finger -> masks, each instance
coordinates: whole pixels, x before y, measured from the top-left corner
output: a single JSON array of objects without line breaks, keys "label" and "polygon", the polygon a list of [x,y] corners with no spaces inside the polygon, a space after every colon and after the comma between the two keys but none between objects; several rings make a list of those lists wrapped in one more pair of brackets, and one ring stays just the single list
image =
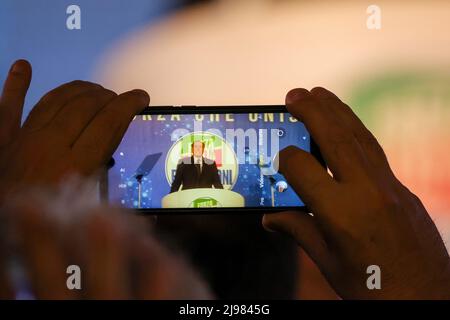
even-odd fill
[{"label": "finger", "polygon": [[129,231],[130,230],[127,250],[130,254],[130,260],[132,271],[130,279],[133,294],[133,298],[141,300],[151,300],[169,298],[174,298],[171,291],[173,284],[170,280],[174,280],[173,274],[173,264],[164,250],[149,233],[149,220],[145,217],[138,217],[136,216],[131,219],[127,219]]},{"label": "finger", "polygon": [[[12,282],[10,278],[9,269],[9,265],[7,249],[8,245],[7,244],[7,235],[6,224],[2,216],[0,216],[0,232],[1,230],[0,239],[0,300],[10,299],[14,299],[14,292],[12,288]],[[4,214],[1,211],[0,215]]]},{"label": "finger", "polygon": [[310,91],[314,96],[328,106],[335,116],[338,117],[345,127],[350,129],[361,147],[368,161],[375,167],[389,168],[386,156],[382,148],[373,134],[368,130],[360,119],[356,115],[349,106],[344,103],[333,93],[321,87],[316,87]]},{"label": "finger", "polygon": [[121,141],[128,127],[134,116],[148,106],[150,98],[146,92],[141,90],[134,90],[120,95],[114,99],[98,113],[85,130],[81,134],[79,138],[75,143],[73,147],[73,151],[79,166],[87,172],[98,169],[109,161],[113,153]]},{"label": "finger", "polygon": [[104,89],[95,90],[86,92],[75,97],[62,108],[48,125],[46,129],[63,138],[63,140],[70,144],[76,141],[79,136],[86,127],[99,111],[109,102],[118,95],[112,91]]},{"label": "finger", "polygon": [[61,246],[59,231],[54,220],[30,207],[27,207],[18,213],[18,229],[21,241],[21,248],[23,252],[26,270],[30,280],[34,295],[39,299],[69,299],[74,298],[74,293],[67,288],[66,281],[66,269],[68,265]]},{"label": "finger", "polygon": [[123,232],[115,221],[114,217],[108,217],[101,213],[91,217],[87,227],[87,242],[88,246],[86,249],[86,291],[89,299],[123,299],[128,297],[129,293],[128,282],[127,257],[124,249],[126,245]]},{"label": "finger", "polygon": [[8,276],[8,272],[6,262],[1,256],[0,259],[0,284],[1,282],[0,291],[0,298],[1,300],[5,300],[14,299],[14,292],[13,292],[10,280]]},{"label": "finger", "polygon": [[279,170],[284,176],[288,182],[306,205],[314,212],[329,212],[326,210],[321,210],[321,207],[333,201],[330,201],[335,194],[336,184],[334,180],[313,156],[309,153],[294,146],[290,146],[279,152]]},{"label": "finger", "polygon": [[14,293],[12,287],[12,280],[10,279],[9,268],[10,253],[11,249],[10,241],[8,235],[10,234],[8,217],[7,210],[4,209],[0,209],[0,285],[0,300],[10,299],[14,299]]},{"label": "finger", "polygon": [[295,239],[299,246],[302,247],[315,263],[320,266],[328,266],[331,262],[331,256],[329,252],[327,244],[313,216],[301,211],[285,211],[285,212],[270,214],[265,214],[262,221],[264,228],[270,231],[275,231],[287,234],[288,235]]},{"label": "finger", "polygon": [[8,143],[20,128],[21,120],[25,98],[28,89],[31,81],[32,72],[31,65],[26,60],[17,60],[12,66],[3,87],[3,90],[0,99],[0,146]]},{"label": "finger", "polygon": [[165,289],[167,283],[167,278],[168,268],[164,267],[162,262],[165,258],[161,253],[157,245],[153,242],[151,238],[143,237],[139,237],[134,241],[133,245],[130,249],[132,255],[133,269],[132,281],[134,289],[135,298],[142,300],[152,300],[159,299],[166,294]]},{"label": "finger", "polygon": [[133,243],[133,247],[129,249],[132,252],[134,265],[133,273],[135,286],[135,294],[137,299],[165,300],[168,299],[211,299],[212,295],[206,285],[190,267],[180,258],[172,255],[151,238],[148,236],[138,238]]},{"label": "finger", "polygon": [[75,97],[86,92],[90,91],[103,89],[103,87],[98,84],[77,80],[64,84],[57,88],[52,90],[42,97],[35,107],[31,111],[26,120],[23,126],[24,130],[32,132],[41,129],[46,126],[65,105]]},{"label": "finger", "polygon": [[331,113],[329,109],[305,89],[294,89],[289,92],[286,97],[286,106],[290,113],[304,123],[313,138],[317,144],[335,178],[339,181],[351,179],[354,177],[364,175],[365,169],[365,159],[361,149],[351,131],[347,128]]}]

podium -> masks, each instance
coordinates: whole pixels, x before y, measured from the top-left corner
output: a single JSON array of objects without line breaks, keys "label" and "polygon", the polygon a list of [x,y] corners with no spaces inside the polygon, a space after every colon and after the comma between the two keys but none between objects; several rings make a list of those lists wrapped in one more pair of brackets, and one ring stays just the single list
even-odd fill
[{"label": "podium", "polygon": [[224,207],[244,207],[245,203],[244,198],[238,193],[229,190],[209,188],[195,188],[171,193],[162,198],[162,208],[201,208]]}]

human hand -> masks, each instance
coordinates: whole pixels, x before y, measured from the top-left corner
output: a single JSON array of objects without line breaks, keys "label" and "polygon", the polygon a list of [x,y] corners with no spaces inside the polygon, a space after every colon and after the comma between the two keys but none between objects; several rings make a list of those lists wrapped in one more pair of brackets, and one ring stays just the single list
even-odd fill
[{"label": "human hand", "polygon": [[[70,202],[66,196],[26,193],[27,202],[23,202],[23,195],[16,201],[9,201],[0,214],[2,230],[0,237],[0,276],[2,287],[0,293],[0,297],[4,299],[20,298],[25,296],[37,299],[207,299],[212,297],[208,288],[204,282],[184,260],[168,251],[151,236],[151,226],[143,221],[144,217],[132,215],[122,209],[96,206],[93,201],[87,201],[78,194],[89,194],[89,190],[83,191],[73,189]],[[71,264],[80,267],[80,288],[70,290],[66,282],[73,283],[66,271]],[[18,277],[18,270],[22,270],[22,275]],[[11,262],[15,263],[12,271]],[[13,235],[12,240],[7,235]]]},{"label": "human hand", "polygon": [[[314,261],[334,289],[342,298],[359,299],[371,298],[392,299],[429,299],[450,298],[450,262],[448,254],[439,233],[420,200],[397,180],[389,166],[386,156],[375,138],[346,104],[332,93],[322,88],[315,88],[310,92],[304,89],[294,89],[287,94],[286,105],[290,113],[303,122],[318,145],[333,176],[328,173],[311,154],[294,147],[288,147],[280,152],[279,169],[313,214],[295,211],[264,215],[263,224],[267,229],[284,232],[292,236]],[[378,265],[381,271],[381,290],[369,290],[366,283],[368,277],[367,266]]]},{"label": "human hand", "polygon": [[21,128],[21,118],[24,100],[31,80],[31,66],[27,61],[19,60],[12,67],[5,82],[0,100],[0,170],[2,174],[0,180],[0,199],[18,188],[35,184],[55,184],[70,174],[91,175],[106,165],[122,138],[132,118],[149,104],[149,96],[145,91],[135,90],[119,95],[96,84],[83,81],[74,81],[63,85],[47,93],[35,106]]}]

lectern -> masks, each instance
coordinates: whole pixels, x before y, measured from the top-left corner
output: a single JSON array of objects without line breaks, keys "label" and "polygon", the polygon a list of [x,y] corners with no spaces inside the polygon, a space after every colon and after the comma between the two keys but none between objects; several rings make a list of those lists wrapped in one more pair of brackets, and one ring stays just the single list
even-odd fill
[{"label": "lectern", "polygon": [[202,208],[225,207],[245,207],[245,202],[243,196],[233,191],[224,189],[204,188],[197,188],[195,189],[189,189],[171,193],[162,198],[162,208]]}]

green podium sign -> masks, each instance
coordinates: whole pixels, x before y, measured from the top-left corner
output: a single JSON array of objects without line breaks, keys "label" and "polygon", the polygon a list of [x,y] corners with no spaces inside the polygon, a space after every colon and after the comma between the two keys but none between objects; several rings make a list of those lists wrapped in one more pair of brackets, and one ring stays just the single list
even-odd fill
[{"label": "green podium sign", "polygon": [[162,208],[203,208],[226,207],[244,207],[245,203],[244,198],[238,193],[225,189],[203,188],[199,188],[193,189],[184,190],[168,194],[162,200]]}]

